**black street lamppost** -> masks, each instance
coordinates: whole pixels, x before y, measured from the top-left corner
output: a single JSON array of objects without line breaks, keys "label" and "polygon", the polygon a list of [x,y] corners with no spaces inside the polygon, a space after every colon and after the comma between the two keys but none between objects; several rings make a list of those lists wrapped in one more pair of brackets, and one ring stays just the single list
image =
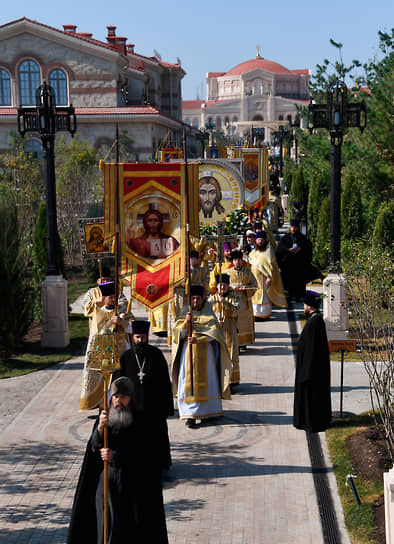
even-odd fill
[{"label": "black street lamppost", "polygon": [[57,240],[58,236],[57,224],[55,167],[54,152],[55,135],[57,131],[69,131],[73,137],[77,127],[75,111],[72,105],[68,107],[56,107],[55,90],[45,82],[36,89],[36,107],[19,107],[17,120],[19,133],[23,136],[27,132],[34,132],[40,135],[44,152],[45,165],[47,230],[48,244],[48,276],[59,276],[59,261]]},{"label": "black street lamppost", "polygon": [[279,164],[280,174],[279,172],[280,177],[283,177],[283,141],[289,139],[289,131],[284,129],[284,128],[281,124],[278,131],[273,132],[273,137],[275,142],[280,144],[280,166]]},{"label": "black street lamppost", "polygon": [[329,130],[331,139],[331,194],[330,217],[330,272],[340,272],[340,238],[341,234],[340,221],[341,189],[341,148],[343,136],[348,128],[353,127],[360,128],[361,132],[366,128],[366,107],[365,102],[353,103],[348,103],[348,90],[343,80],[336,79],[329,85],[327,104],[310,104],[308,110],[308,127],[311,134],[314,129],[324,128]]}]

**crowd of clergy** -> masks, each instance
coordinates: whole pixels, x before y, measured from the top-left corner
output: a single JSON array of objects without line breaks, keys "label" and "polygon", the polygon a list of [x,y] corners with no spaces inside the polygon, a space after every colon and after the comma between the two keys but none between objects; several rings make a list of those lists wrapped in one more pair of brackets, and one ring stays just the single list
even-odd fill
[{"label": "crowd of clergy", "polygon": [[[311,246],[305,234],[301,233],[299,218],[291,220],[289,231],[277,241],[274,235],[278,228],[279,213],[273,198],[268,221],[262,216],[251,217],[244,236],[224,242],[223,251],[218,251],[217,242],[204,238],[192,241],[191,247],[188,280],[176,287],[173,301],[151,312],[147,320],[134,319],[130,302],[111,280],[109,269],[103,268],[97,280],[97,285],[86,293],[83,303],[84,313],[89,319],[90,329],[82,379],[80,410],[99,409],[99,415],[88,444],[74,502],[68,540],[69,544],[86,541],[87,534],[94,535],[92,542],[102,542],[103,512],[102,489],[102,461],[110,463],[109,483],[112,508],[109,514],[109,544],[121,543],[130,532],[137,536],[135,542],[167,542],[160,474],[169,469],[172,463],[166,418],[174,414],[174,398],[176,398],[179,418],[191,429],[200,427],[206,420],[223,416],[222,399],[231,399],[242,379],[242,355],[255,340],[255,322],[269,320],[274,305],[285,309],[292,300],[304,300],[306,313],[313,317],[301,344],[309,346],[316,341],[316,354],[305,348],[297,360],[295,427],[317,432],[328,426],[331,415],[329,402],[326,407],[324,420],[309,418],[311,389],[320,388],[315,398],[320,403],[322,380],[327,390],[327,375],[315,385],[313,381],[315,359],[320,356],[327,343],[324,326],[318,314],[319,294],[305,291],[311,272]],[[92,368],[100,335],[115,330],[120,354],[120,369],[113,375],[111,391],[108,395],[109,411],[103,410],[103,377]],[[172,351],[170,372],[165,358],[160,349],[149,344],[149,332],[166,337]],[[103,431],[107,426],[110,430],[111,444],[109,448],[103,448]]]}]

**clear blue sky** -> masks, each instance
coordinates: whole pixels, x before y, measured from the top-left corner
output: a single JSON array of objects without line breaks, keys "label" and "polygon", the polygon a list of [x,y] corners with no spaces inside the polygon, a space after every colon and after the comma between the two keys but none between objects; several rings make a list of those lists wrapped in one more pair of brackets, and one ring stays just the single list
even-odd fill
[{"label": "clear blue sky", "polygon": [[390,31],[394,24],[394,2],[390,0],[273,0],[269,2],[265,0],[202,0],[198,2],[187,0],[118,0],[105,2],[101,0],[71,0],[67,2],[35,2],[20,0],[16,2],[2,2],[0,25],[24,16],[61,29],[63,24],[75,24],[80,32],[92,32],[95,38],[105,41],[107,25],[115,25],[117,35],[127,37],[129,43],[135,43],[135,51],[151,57],[156,49],[164,61],[173,62],[179,57],[187,74],[183,80],[183,99],[195,99],[202,87],[205,98],[205,77],[207,72],[227,71],[234,66],[256,56],[256,45],[260,45],[262,57],[278,62],[290,69],[307,68],[314,72],[317,63],[321,63],[325,57],[333,61],[338,60],[338,52],[329,42],[330,37],[343,44],[343,59],[346,65],[356,58],[364,63],[379,54],[378,43],[378,30]]}]

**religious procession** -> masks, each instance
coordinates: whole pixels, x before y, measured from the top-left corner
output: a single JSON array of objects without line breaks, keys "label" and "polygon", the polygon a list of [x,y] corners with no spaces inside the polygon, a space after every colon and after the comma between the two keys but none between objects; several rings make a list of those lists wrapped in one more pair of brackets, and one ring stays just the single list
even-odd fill
[{"label": "religious procession", "polygon": [[[168,543],[162,484],[174,469],[167,419],[175,416],[192,432],[210,425],[220,426],[224,413],[223,403],[235,397],[243,381],[242,358],[255,343],[255,324],[269,321],[274,308],[286,308],[291,301],[305,302],[305,311],[318,318],[309,338],[298,359],[295,389],[294,424],[295,428],[317,432],[327,429],[331,419],[330,379],[327,336],[319,311],[321,294],[305,288],[313,276],[311,243],[301,231],[299,217],[290,220],[289,232],[280,236],[284,215],[280,197],[281,187],[274,167],[270,173],[267,147],[254,147],[232,150],[246,165],[249,174],[247,186],[241,169],[237,180],[226,168],[226,160],[178,161],[182,150],[164,149],[165,163],[103,163],[105,214],[103,218],[80,220],[87,241],[93,229],[102,228],[102,238],[115,254],[114,272],[101,261],[112,253],[100,247],[88,255],[98,263],[97,285],[85,294],[82,304],[84,314],[89,320],[89,337],[84,362],[79,409],[99,412],[87,447],[74,499],[67,543],[72,544],[83,542],[112,543],[125,542],[126,535],[133,534],[135,542]],[[169,365],[162,351],[149,341],[153,335],[165,341],[171,354]],[[317,375],[314,365],[324,352],[328,357]],[[145,308],[146,318],[135,317],[133,308]],[[301,213],[298,202],[294,202],[294,209]]]}]

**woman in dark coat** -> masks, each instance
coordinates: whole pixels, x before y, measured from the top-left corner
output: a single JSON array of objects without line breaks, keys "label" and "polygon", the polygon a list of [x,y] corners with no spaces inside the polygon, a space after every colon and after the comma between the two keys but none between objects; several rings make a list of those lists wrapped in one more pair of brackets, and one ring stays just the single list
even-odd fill
[{"label": "woman in dark coat", "polygon": [[297,350],[294,404],[294,417],[293,421],[294,427],[311,432],[320,432],[325,430],[329,427],[331,419],[330,372],[330,361],[328,343],[324,320],[319,311],[320,301],[320,294],[312,291],[306,291],[304,302],[304,313],[309,317],[300,336]]}]

